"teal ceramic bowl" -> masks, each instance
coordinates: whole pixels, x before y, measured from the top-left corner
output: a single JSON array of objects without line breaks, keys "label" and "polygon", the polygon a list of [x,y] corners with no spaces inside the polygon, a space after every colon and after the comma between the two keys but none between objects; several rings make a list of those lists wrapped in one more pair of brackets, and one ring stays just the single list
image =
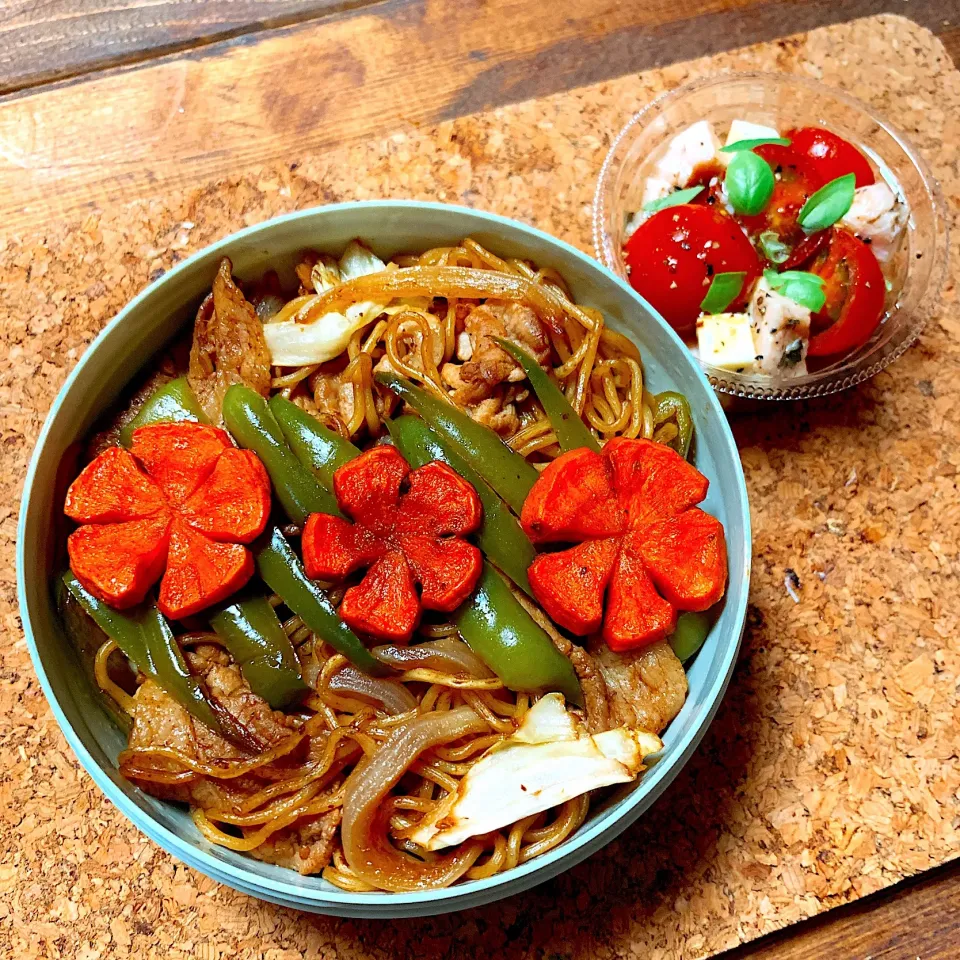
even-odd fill
[{"label": "teal ceramic bowl", "polygon": [[[715,395],[682,343],[664,321],[620,279],[585,254],[529,226],[486,213],[440,204],[386,201],[334,205],[288,215],[239,232],[190,257],[140,294],[110,323],[84,355],[55,400],[40,437],[25,484],[18,533],[18,589],[24,629],[39,679],[63,732],[79,760],[100,788],[138,828],[171,854],[210,877],[256,897],[318,913],[360,917],[422,916],[472,907],[528,889],[585,859],[626,829],[655,801],[690,757],[715,714],[731,674],[745,620],[750,573],[751,541],[747,496],[737,448]],[[558,848],[511,871],[439,891],[405,894],[345,893],[317,877],[306,878],[205,842],[184,808],[146,796],[118,774],[116,760],[125,738],[96,704],[58,619],[51,590],[56,522],[62,508],[58,471],[71,445],[83,438],[95,421],[139,376],[153,354],[188,323],[211,283],[219,258],[229,255],[239,276],[253,278],[270,265],[292,273],[299,252],[307,247],[337,254],[351,238],[362,237],[382,256],[455,242],[469,234],[502,256],[520,256],[561,271],[579,302],[601,309],[611,326],[629,335],[641,349],[651,390],[676,389],[689,397],[696,426],[695,464],[711,481],[705,508],[724,522],[729,549],[730,585],[720,617],[689,671],[689,695],[684,708],[665,733],[663,752],[641,779],[593,810],[582,828]]]}]

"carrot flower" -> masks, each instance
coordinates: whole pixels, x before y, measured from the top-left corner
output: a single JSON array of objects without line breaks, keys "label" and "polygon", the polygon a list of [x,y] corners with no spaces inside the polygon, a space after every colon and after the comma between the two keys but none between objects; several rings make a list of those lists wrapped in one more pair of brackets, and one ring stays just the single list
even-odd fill
[{"label": "carrot flower", "polygon": [[600,454],[582,447],[562,455],[544,470],[522,506],[521,523],[534,543],[576,543],[563,551],[540,554],[527,571],[533,592],[547,613],[558,623],[579,636],[602,630],[604,639],[612,650],[622,651],[652,643],[674,631],[678,610],[704,611],[718,601],[724,593],[727,575],[725,538],[720,521],[694,506],[705,498],[709,481],[671,448],[646,440],[617,438],[607,443]]},{"label": "carrot flower", "polygon": [[86,589],[118,610],[137,605],[155,583],[161,580],[157,607],[169,618],[184,618],[228,597],[251,578],[255,563],[246,545],[262,532],[270,515],[270,480],[256,455],[233,447],[226,433],[211,426],[186,421],[145,426],[134,432],[130,449],[110,447],[83,470],[68,490],[64,508],[66,515],[82,525],[68,537],[68,553],[73,573]]},{"label": "carrot flower", "polygon": [[482,570],[481,552],[462,537],[478,529],[483,510],[474,488],[447,465],[437,460],[412,471],[396,447],[381,444],[340,467],[334,474],[334,489],[340,509],[354,522],[323,513],[313,513],[307,520],[302,539],[304,565],[309,577],[337,581],[362,568],[369,568],[360,583],[347,589],[338,613],[354,629],[373,636],[394,641],[408,641],[424,609],[452,612],[469,596]]}]

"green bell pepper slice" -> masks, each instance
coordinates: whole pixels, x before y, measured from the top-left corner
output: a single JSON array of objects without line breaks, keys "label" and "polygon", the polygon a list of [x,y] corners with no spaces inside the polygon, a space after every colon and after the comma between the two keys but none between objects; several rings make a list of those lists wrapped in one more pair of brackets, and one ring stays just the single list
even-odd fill
[{"label": "green bell pepper slice", "polygon": [[62,576],[65,586],[107,636],[112,639],[138,670],[153,679],[177,702],[208,727],[219,733],[224,733],[222,725],[205,696],[198,680],[192,675],[167,621],[153,604],[146,603],[127,611],[115,610],[85,589],[70,570]]},{"label": "green bell pepper slice", "polygon": [[291,643],[273,607],[265,597],[249,597],[226,607],[211,617],[211,625],[239,666],[244,677],[253,692],[262,697],[275,709],[284,709],[299,701],[310,689],[302,680],[299,661]]},{"label": "green bell pepper slice", "polygon": [[540,366],[533,357],[513,343],[505,339],[494,337],[495,342],[521,365],[543,408],[545,413],[553,428],[562,452],[585,447],[599,453],[600,446],[596,438],[583,421],[559,387]]},{"label": "green bell pepper slice", "polygon": [[263,397],[248,387],[235,384],[227,390],[223,400],[222,409],[225,424],[239,445],[254,452],[264,464],[281,505],[288,516],[294,523],[303,524],[311,513],[319,512],[340,515],[336,499],[302,464],[288,446],[280,427]]},{"label": "green bell pepper slice", "polygon": [[659,426],[671,419],[675,420],[678,430],[678,435],[670,444],[685,460],[688,455],[693,435],[693,421],[689,403],[684,395],[671,391],[664,391],[655,396],[654,420],[655,426]]},{"label": "green bell pepper slice", "polygon": [[705,614],[696,612],[684,612],[679,615],[674,631],[669,638],[669,642],[679,660],[685,664],[699,651],[710,631],[710,620]]},{"label": "green bell pepper slice", "polygon": [[483,521],[476,540],[483,553],[523,591],[533,597],[526,571],[535,559],[536,551],[514,515],[494,490],[419,417],[404,415],[385,423],[396,446],[411,466],[416,468],[436,460],[443,461],[474,487],[483,506]]},{"label": "green bell pepper slice", "polygon": [[186,421],[205,423],[209,422],[185,376],[177,378],[162,386],[150,396],[132,420],[122,428],[119,437],[121,444],[128,447],[132,441],[134,431],[141,427],[158,423]]},{"label": "green bell pepper slice", "polygon": [[333,475],[340,466],[360,455],[361,450],[352,443],[326,427],[315,418],[295,404],[279,395],[271,397],[268,405],[282,431],[287,443],[301,464],[309,470],[326,489],[333,491]]},{"label": "green bell pepper slice", "polygon": [[274,528],[262,537],[253,547],[258,575],[283,601],[286,606],[301,618],[310,630],[366,673],[373,675],[383,675],[389,672],[370,652],[340,617],[324,591],[308,577],[300,561],[279,529]]},{"label": "green bell pepper slice", "polygon": [[485,564],[475,592],[454,614],[453,620],[465,642],[510,689],[529,692],[558,691],[573,705],[583,706],[583,697],[580,685],[571,663],[554,645],[548,634],[537,624],[513,594],[503,579],[489,563]]},{"label": "green bell pepper slice", "polygon": [[396,393],[415,409],[433,430],[449,443],[452,450],[458,454],[504,499],[514,512],[520,514],[525,499],[539,475],[534,467],[504,444],[492,430],[475,421],[452,405],[432,396],[406,379],[392,373],[382,372],[375,375],[377,381]]}]

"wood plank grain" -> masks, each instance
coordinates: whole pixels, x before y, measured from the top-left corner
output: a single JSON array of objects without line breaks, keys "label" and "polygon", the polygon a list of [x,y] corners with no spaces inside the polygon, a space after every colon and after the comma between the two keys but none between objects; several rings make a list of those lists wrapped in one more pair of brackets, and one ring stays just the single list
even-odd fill
[{"label": "wood plank grain", "polygon": [[341,10],[370,5],[378,0],[120,0],[6,0],[4,15],[0,20],[0,94],[103,68],[156,57],[163,54],[259,30],[309,20]]},{"label": "wood plank grain", "polygon": [[888,890],[794,926],[782,932],[719,955],[717,960],[823,960],[829,956],[845,960],[955,960],[960,954],[960,914],[957,909],[960,898],[960,863],[954,862],[911,881],[907,881]]},{"label": "wood plank grain", "polygon": [[[431,122],[534,97],[888,8],[892,0],[703,0],[695,10],[671,0],[624,4],[611,0],[551,0],[550,30],[544,30],[542,7],[527,0],[386,0],[372,9],[347,11],[310,25],[281,29],[213,44],[196,51],[0,99],[0,218],[13,228],[93,205],[210,178],[296,151],[318,151],[406,125]],[[944,30],[942,0],[916,0],[908,5],[892,2],[922,24]]]}]

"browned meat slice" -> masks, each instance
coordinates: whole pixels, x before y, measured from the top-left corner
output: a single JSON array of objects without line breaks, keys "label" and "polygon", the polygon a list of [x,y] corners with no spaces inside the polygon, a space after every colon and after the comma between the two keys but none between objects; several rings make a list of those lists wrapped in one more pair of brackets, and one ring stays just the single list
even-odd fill
[{"label": "browned meat slice", "polygon": [[607,688],[609,699],[612,725],[646,729],[659,734],[679,712],[685,700],[688,687],[683,666],[667,642],[658,642],[633,653],[618,653],[611,651],[599,637],[593,637],[589,648]]},{"label": "browned meat slice", "polygon": [[336,836],[343,812],[338,808],[321,815],[302,819],[292,826],[279,831],[258,847],[251,851],[252,856],[260,860],[294,870],[303,875],[312,875],[320,873],[330,861],[336,844]]},{"label": "browned meat slice", "polygon": [[214,423],[220,423],[223,395],[231,384],[242,383],[265,396],[269,393],[271,376],[269,351],[264,338],[262,323],[255,310],[232,279],[232,263],[224,257],[214,280],[212,292],[201,306],[196,317],[189,367],[189,381],[204,410]]},{"label": "browned meat slice", "polygon": [[477,307],[466,316],[463,325],[463,332],[458,339],[458,356],[466,359],[459,371],[460,386],[456,397],[460,403],[473,403],[491,397],[496,387],[505,381],[519,382],[525,379],[522,368],[491,339],[496,337],[509,339],[534,356],[540,364],[546,364],[549,358],[550,342],[546,331],[534,312],[524,305],[515,303],[504,306],[485,304]]},{"label": "browned meat slice", "polygon": [[208,695],[238,723],[246,736],[262,750],[281,742],[296,728],[294,721],[281,712],[273,710],[266,701],[251,691],[238,668],[225,651],[214,645],[201,645],[186,655],[192,671],[204,679]]}]

